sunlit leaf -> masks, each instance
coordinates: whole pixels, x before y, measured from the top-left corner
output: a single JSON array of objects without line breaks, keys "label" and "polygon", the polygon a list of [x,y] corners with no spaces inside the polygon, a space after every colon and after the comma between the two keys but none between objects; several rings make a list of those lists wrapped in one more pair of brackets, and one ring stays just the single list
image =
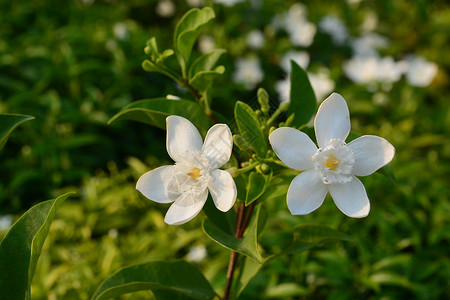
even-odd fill
[{"label": "sunlit leaf", "polygon": [[261,263],[247,257],[243,257],[242,261],[241,262],[240,272],[236,283],[236,290],[235,288],[238,297],[243,291],[253,277],[256,276],[263,266],[263,263]]},{"label": "sunlit leaf", "polygon": [[291,61],[291,72],[290,105],[288,111],[288,115],[295,114],[289,126],[295,127],[299,127],[305,124],[307,124],[313,115],[316,109],[317,104],[315,95],[307,74],[304,70],[293,61]]},{"label": "sunlit leaf", "polygon": [[187,12],[180,20],[177,25],[175,29],[174,38],[174,47],[181,66],[184,74],[188,65],[190,56],[194,43],[203,27],[208,24],[211,20],[215,18],[214,11],[209,7],[205,7],[201,9],[194,8]]},{"label": "sunlit leaf", "polygon": [[183,261],[172,262],[160,261],[155,261],[127,267],[122,269],[104,281],[99,287],[92,298],[92,300],[99,300],[108,299],[128,293],[145,290],[153,290],[157,295],[160,291],[163,295],[171,295],[172,299],[210,299],[214,298],[216,294],[202,274],[192,265]]},{"label": "sunlit leaf", "polygon": [[261,204],[258,204],[255,209],[252,219],[249,224],[248,229],[245,235],[241,238],[237,238],[230,234],[223,231],[219,228],[210,220],[206,218],[203,223],[203,229],[206,234],[213,240],[225,247],[229,249],[237,252],[247,256],[261,263],[263,262],[263,258],[258,247],[257,239],[259,222],[265,220],[260,219],[261,208]]},{"label": "sunlit leaf", "polygon": [[42,202],[34,206],[27,211],[22,216],[11,228],[0,244],[0,299],[5,300],[11,299],[12,300],[24,299],[29,296],[29,289],[38,260],[44,243],[57,210],[66,199],[74,193],[67,193],[53,200]]},{"label": "sunlit leaf", "polygon": [[272,171],[271,171],[266,174],[262,174],[258,172],[254,171],[255,172],[250,173],[248,185],[247,189],[247,193],[245,203],[247,206],[251,203],[259,198],[266,190],[269,185],[270,182],[272,177]]},{"label": "sunlit leaf", "polygon": [[241,135],[247,142],[252,148],[257,155],[263,158],[266,156],[267,150],[267,145],[256,114],[250,106],[243,102],[237,100],[235,107],[235,119]]},{"label": "sunlit leaf", "polygon": [[13,130],[19,125],[24,122],[29,120],[34,119],[34,117],[25,115],[11,114],[0,114],[0,150],[4,146],[8,138]]},{"label": "sunlit leaf", "polygon": [[192,79],[197,73],[207,71],[211,71],[221,56],[223,54],[227,51],[223,49],[214,49],[214,50],[197,58],[192,64],[189,70],[189,79]]},{"label": "sunlit leaf", "polygon": [[214,70],[208,71],[201,71],[197,73],[196,74],[189,82],[189,84],[193,86],[195,88],[200,91],[204,91],[205,90],[211,85],[213,80],[218,76],[224,73],[226,69],[222,66],[217,66]]},{"label": "sunlit leaf", "polygon": [[202,132],[206,132],[211,126],[211,120],[208,118],[199,104],[195,102],[186,100],[171,100],[164,98],[157,98],[155,99],[147,99],[134,102],[126,106],[118,113],[110,119],[109,124],[110,124],[118,120],[132,120],[141,122],[155,126],[159,128],[165,129],[166,123],[166,118],[171,115],[176,115],[184,117],[188,119]]}]

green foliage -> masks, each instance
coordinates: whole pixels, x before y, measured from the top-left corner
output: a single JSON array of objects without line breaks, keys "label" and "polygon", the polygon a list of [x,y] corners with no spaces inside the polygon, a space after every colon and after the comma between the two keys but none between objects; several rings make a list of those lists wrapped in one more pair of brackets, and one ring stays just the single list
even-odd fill
[{"label": "green foliage", "polygon": [[0,150],[4,146],[9,136],[14,129],[19,125],[24,122],[35,118],[31,116],[22,115],[6,114],[0,114]]},{"label": "green foliage", "polygon": [[177,25],[175,29],[174,36],[174,46],[183,74],[186,74],[186,70],[188,69],[191,52],[195,41],[203,28],[215,17],[214,11],[210,7],[206,7],[202,9],[193,9],[186,13],[180,20]]},{"label": "green foliage", "polygon": [[171,297],[183,297],[179,299],[211,299],[215,296],[215,292],[211,287],[208,282],[198,270],[187,262],[180,261],[176,262],[155,261],[128,267],[122,269],[104,281],[91,299],[96,300],[107,299],[127,293],[143,290],[152,290],[156,294],[162,292],[170,292]]},{"label": "green foliage", "polygon": [[245,203],[247,206],[251,203],[259,198],[267,189],[271,181],[273,172],[271,170],[266,174],[262,174],[259,172],[254,172],[250,173],[247,188],[247,193],[245,201]]},{"label": "green foliage", "polygon": [[254,151],[257,155],[263,158],[265,157],[268,149],[264,135],[262,131],[256,114],[250,106],[240,101],[237,101],[235,107],[235,118],[240,134],[246,141],[250,145],[252,153]]},{"label": "green foliage", "polygon": [[158,128],[165,129],[166,125],[166,118],[171,115],[179,115],[187,118],[201,131],[206,132],[210,126],[210,121],[203,111],[203,109],[195,102],[187,100],[171,100],[163,98],[159,98],[155,99],[149,99],[137,101],[130,104],[125,107],[118,113],[112,117],[109,123],[112,123],[118,120],[132,120],[137,121],[158,127]]},{"label": "green foliage", "polygon": [[255,209],[255,212],[251,221],[248,227],[246,234],[241,238],[237,238],[230,234],[223,231],[219,228],[211,221],[209,219],[205,219],[203,223],[203,229],[206,235],[221,245],[229,249],[237,252],[247,256],[251,258],[260,263],[263,263],[263,258],[258,247],[257,237],[259,227],[262,226],[260,222],[264,221],[264,219],[260,217],[262,207],[260,203]]},{"label": "green foliage", "polygon": [[299,66],[293,61],[291,61],[291,77],[290,100],[290,105],[288,111],[288,115],[295,115],[290,123],[290,126],[295,127],[299,127],[309,122],[314,113],[316,109],[316,98],[314,92],[310,83],[308,77],[307,73]]},{"label": "green foliage", "polygon": [[57,210],[61,205],[72,193],[67,193],[53,200],[49,200],[36,205],[26,212],[11,228],[0,244],[0,293],[1,299],[10,299],[12,300],[30,298],[30,288],[33,277],[42,248]]}]

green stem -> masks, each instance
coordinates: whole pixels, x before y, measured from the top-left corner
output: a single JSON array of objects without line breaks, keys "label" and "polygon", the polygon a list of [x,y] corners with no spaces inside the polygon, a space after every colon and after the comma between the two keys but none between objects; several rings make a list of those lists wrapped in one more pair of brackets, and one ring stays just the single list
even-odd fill
[{"label": "green stem", "polygon": [[239,174],[242,174],[248,172],[252,170],[258,165],[261,163],[259,162],[253,162],[255,163],[251,164],[248,166],[241,168],[238,169]]}]

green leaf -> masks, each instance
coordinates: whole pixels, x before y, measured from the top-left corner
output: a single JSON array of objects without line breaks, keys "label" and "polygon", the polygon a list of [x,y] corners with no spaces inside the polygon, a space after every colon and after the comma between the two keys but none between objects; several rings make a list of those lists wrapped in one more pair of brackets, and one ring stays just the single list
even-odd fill
[{"label": "green leaf", "polygon": [[202,9],[194,8],[187,12],[181,19],[178,23],[175,29],[174,38],[174,44],[175,52],[179,60],[183,73],[185,74],[193,46],[200,32],[215,16],[213,9],[209,7],[205,7]]},{"label": "green leaf", "polygon": [[224,73],[226,71],[225,70],[224,66],[219,66],[213,70],[209,71],[202,71],[197,73],[189,82],[189,84],[193,86],[195,88],[200,91],[204,91],[211,85],[213,80],[218,76]]},{"label": "green leaf", "polygon": [[263,202],[269,199],[273,199],[286,200],[286,195],[289,187],[291,183],[294,178],[299,173],[296,171],[290,170],[286,170],[275,175],[271,180],[270,184],[271,188],[266,190],[264,194],[260,197],[260,201]]},{"label": "green leaf", "polygon": [[241,294],[252,278],[257,275],[257,274],[261,269],[263,265],[263,263],[261,263],[247,257],[243,257],[241,261],[240,273],[239,274],[236,284],[237,285],[235,290],[237,294],[237,298]]},{"label": "green leaf", "polygon": [[302,224],[294,227],[294,235],[292,243],[287,249],[282,252],[282,254],[287,254],[301,252],[323,244],[329,242],[339,240],[344,241],[348,241],[353,242],[353,239],[349,236],[331,228],[324,226],[318,225]]},{"label": "green leaf", "polygon": [[186,100],[172,100],[164,98],[157,98],[155,99],[147,99],[134,102],[126,106],[118,113],[110,119],[108,123],[110,124],[118,120],[132,120],[141,122],[155,126],[162,129],[165,129],[166,122],[166,118],[171,115],[176,115],[184,117],[190,120],[199,130],[199,131],[204,133],[211,127],[211,120],[208,118],[199,104],[195,102]]},{"label": "green leaf", "polygon": [[247,193],[245,203],[247,207],[250,203],[251,203],[259,198],[266,190],[271,180],[273,172],[270,169],[270,172],[266,174],[262,174],[258,172],[254,171],[250,173],[248,185],[247,189]]},{"label": "green leaf", "polygon": [[267,145],[256,114],[250,106],[243,102],[237,100],[235,107],[235,119],[241,135],[248,143],[256,153],[259,157],[264,158],[267,152]]},{"label": "green leaf", "polygon": [[309,80],[306,72],[299,66],[295,62],[291,60],[291,78],[290,101],[290,105],[288,111],[288,115],[294,114],[293,120],[290,125],[293,127],[299,127],[303,125],[308,123],[311,118],[316,110],[317,103],[315,95]]},{"label": "green leaf", "polygon": [[235,209],[231,209],[225,213],[218,210],[213,201],[211,197],[209,197],[204,206],[202,210],[206,215],[209,220],[213,223],[221,230],[233,236],[235,230],[235,226],[236,214],[234,210]]},{"label": "green leaf", "polygon": [[13,130],[20,124],[24,122],[35,118],[33,116],[14,114],[0,114],[0,150],[4,146],[8,138]]},{"label": "green leaf", "polygon": [[241,238],[237,238],[232,235],[223,231],[219,228],[210,220],[208,218],[204,220],[203,225],[203,229],[206,235],[221,245],[229,249],[237,252],[247,256],[251,258],[260,263],[263,263],[264,260],[259,250],[257,240],[258,231],[259,223],[264,220],[260,218],[261,208],[261,204],[257,204],[253,217],[245,235]]},{"label": "green leaf", "polygon": [[192,265],[183,261],[172,262],[160,261],[155,261],[123,268],[104,281],[99,287],[92,298],[92,300],[99,300],[112,298],[120,295],[137,291],[148,290],[153,290],[157,296],[160,291],[164,295],[170,295],[179,299],[210,299],[214,298],[216,294],[202,274]]},{"label": "green leaf", "polygon": [[25,299],[26,296],[30,297],[29,293],[29,289],[41,250],[50,228],[50,226],[55,216],[56,211],[67,198],[74,193],[66,193],[53,200],[49,200],[38,204],[29,209],[11,228],[0,244],[0,300],[9,300]]},{"label": "green leaf", "polygon": [[205,71],[211,71],[214,66],[217,62],[221,55],[225,53],[227,51],[224,49],[214,49],[214,50],[206,54],[201,56],[194,61],[189,70],[189,79],[192,79],[197,73]]}]

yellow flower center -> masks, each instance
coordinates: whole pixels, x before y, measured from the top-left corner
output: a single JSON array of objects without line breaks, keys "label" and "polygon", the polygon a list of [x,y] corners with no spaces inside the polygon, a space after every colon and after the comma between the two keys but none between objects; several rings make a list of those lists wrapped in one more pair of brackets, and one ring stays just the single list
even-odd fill
[{"label": "yellow flower center", "polygon": [[198,178],[202,176],[201,171],[200,169],[196,168],[194,170],[186,174],[194,178]]},{"label": "yellow flower center", "polygon": [[339,165],[339,161],[333,157],[329,157],[327,161],[325,161],[325,165],[329,170],[333,170]]}]

